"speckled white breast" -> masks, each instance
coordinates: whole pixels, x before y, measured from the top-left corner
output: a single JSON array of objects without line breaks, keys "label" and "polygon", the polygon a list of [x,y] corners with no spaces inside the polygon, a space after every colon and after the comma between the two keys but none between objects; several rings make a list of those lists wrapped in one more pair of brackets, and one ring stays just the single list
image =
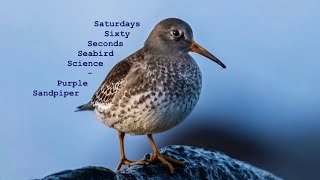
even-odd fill
[{"label": "speckled white breast", "polygon": [[[107,105],[101,104],[96,104],[95,112],[97,116],[102,122],[110,127],[114,128],[123,132],[136,135],[150,134],[159,133],[165,131],[172,128],[184,120],[188,116],[195,106],[199,98],[199,95],[195,94],[194,95],[190,94],[188,101],[169,101],[163,102],[167,98],[165,93],[162,97],[159,97],[159,93],[155,93],[155,95],[146,100],[143,104],[136,105],[140,98],[147,96],[151,94],[151,92],[146,92],[135,96],[131,97],[129,101],[126,106],[120,107],[121,106],[115,107],[111,104]],[[154,109],[152,107],[153,101],[156,97],[157,99]]]}]

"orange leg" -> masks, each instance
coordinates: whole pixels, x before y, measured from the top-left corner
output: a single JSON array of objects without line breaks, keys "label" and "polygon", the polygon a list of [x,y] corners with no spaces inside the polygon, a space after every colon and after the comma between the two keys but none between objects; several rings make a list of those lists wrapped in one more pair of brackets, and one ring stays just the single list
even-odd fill
[{"label": "orange leg", "polygon": [[151,144],[153,150],[153,154],[150,160],[147,161],[150,163],[154,163],[158,161],[159,161],[168,167],[171,174],[173,174],[175,170],[172,165],[171,163],[176,164],[180,166],[185,167],[186,165],[182,162],[169,157],[161,154],[160,153],[156,145],[152,136],[152,134],[148,134],[148,138]]},{"label": "orange leg", "polygon": [[129,166],[140,164],[141,165],[146,163],[142,160],[138,161],[131,161],[126,158],[124,148],[124,139],[125,133],[124,133],[120,131],[118,131],[119,138],[120,144],[120,150],[121,156],[120,161],[118,165],[116,170],[120,170],[120,169],[123,164]]}]

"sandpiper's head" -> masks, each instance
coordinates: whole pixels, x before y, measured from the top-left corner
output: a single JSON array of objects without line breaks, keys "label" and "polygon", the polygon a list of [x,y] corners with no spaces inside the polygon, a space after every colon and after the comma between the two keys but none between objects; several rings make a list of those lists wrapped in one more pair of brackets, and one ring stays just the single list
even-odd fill
[{"label": "sandpiper's head", "polygon": [[176,52],[183,53],[187,53],[191,51],[198,53],[212,60],[220,65],[221,67],[226,68],[224,64],[213,55],[194,41],[193,38],[193,33],[191,28],[189,24],[182,20],[175,18],[169,18],[161,21],[155,26],[145,43],[145,47],[152,49],[154,51],[158,51],[164,53]]}]

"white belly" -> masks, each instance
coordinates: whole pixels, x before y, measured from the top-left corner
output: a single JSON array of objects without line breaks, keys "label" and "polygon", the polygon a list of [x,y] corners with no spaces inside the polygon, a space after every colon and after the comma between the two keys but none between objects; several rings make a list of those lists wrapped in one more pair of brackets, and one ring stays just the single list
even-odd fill
[{"label": "white belly", "polygon": [[[152,96],[143,103],[141,104],[135,104],[143,96],[150,95],[150,93],[146,93],[131,97],[128,103],[116,106],[112,104],[105,105],[103,104],[96,104],[95,109],[98,118],[105,124],[111,127],[126,133],[138,135],[148,134],[152,134],[162,132],[172,128],[184,120],[190,113],[195,106],[198,100],[198,96],[191,97],[190,101],[171,101],[161,102],[167,97],[158,98],[157,101],[161,103],[155,103],[154,98]],[[150,105],[154,103],[154,106]]]}]

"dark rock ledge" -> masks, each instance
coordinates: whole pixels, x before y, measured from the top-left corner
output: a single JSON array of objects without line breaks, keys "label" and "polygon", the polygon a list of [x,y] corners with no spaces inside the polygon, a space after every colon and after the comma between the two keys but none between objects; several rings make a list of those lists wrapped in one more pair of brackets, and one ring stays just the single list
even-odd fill
[{"label": "dark rock ledge", "polygon": [[[84,180],[121,179],[125,179],[129,180],[134,179],[160,179],[205,179],[232,180],[253,179],[272,180],[281,179],[273,174],[243,162],[231,158],[222,153],[210,150],[206,150],[201,148],[177,145],[173,145],[160,149],[161,153],[171,157],[173,157],[186,163],[187,168],[175,167],[177,173],[171,175],[166,167],[160,163],[140,166],[138,165],[127,168],[117,172],[114,172],[108,168],[91,166],[73,170],[62,171],[45,177],[41,180],[55,180],[60,179],[67,180],[71,179]],[[146,157],[150,156],[149,153]]]}]

